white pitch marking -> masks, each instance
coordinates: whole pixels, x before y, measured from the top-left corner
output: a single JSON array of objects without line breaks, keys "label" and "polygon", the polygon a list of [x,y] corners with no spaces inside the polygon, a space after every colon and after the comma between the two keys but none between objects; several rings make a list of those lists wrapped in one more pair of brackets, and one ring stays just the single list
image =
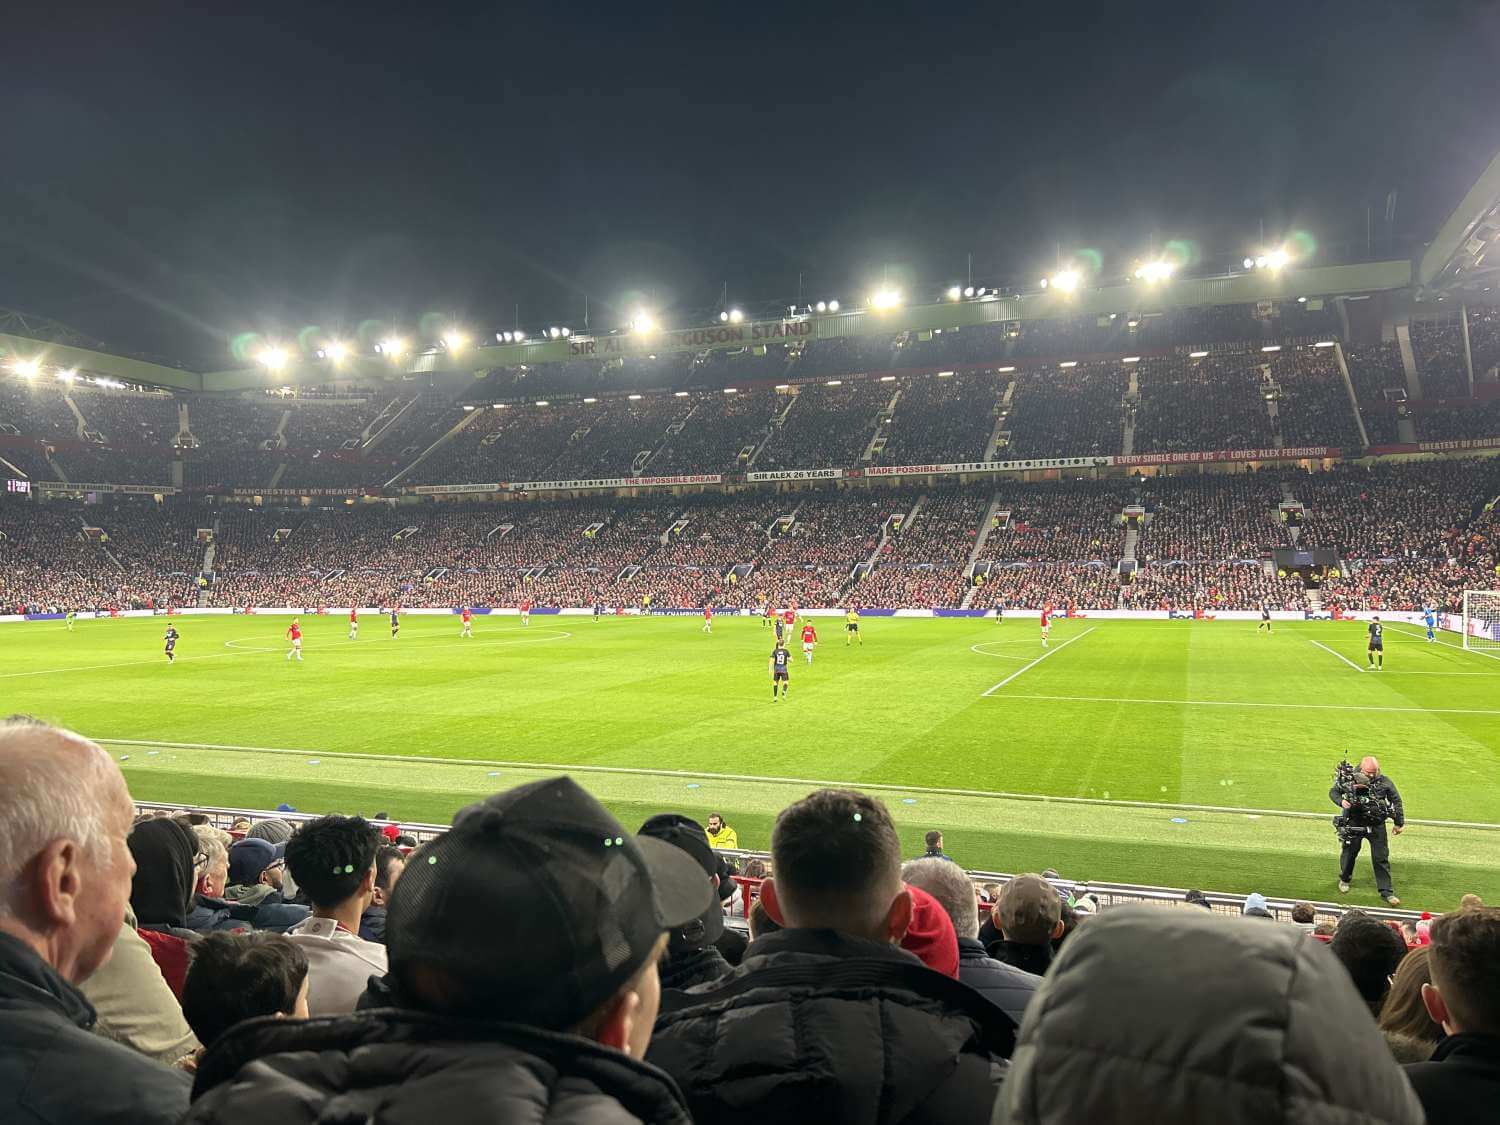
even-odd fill
[{"label": "white pitch marking", "polygon": [[981,694],[981,697],[989,697],[1028,670],[1052,655],[1061,651],[1076,641],[1082,639],[1098,627],[1093,626],[1065,642],[1054,649],[1050,648],[1042,654]]},{"label": "white pitch marking", "polygon": [[1364,673],[1365,669],[1359,666],[1335,650],[1324,644],[1315,640],[1311,640],[1310,643],[1335,657],[1352,668],[1357,672]]},{"label": "white pitch marking", "polygon": [[[421,765],[433,764],[529,770],[548,770],[656,777],[687,778],[750,783],[802,785],[820,788],[852,788],[903,793],[1024,800],[1034,802],[1161,809],[1326,820],[1328,813],[1083,797],[1055,796],[1041,794],[815,779],[567,763],[555,763],[331,751],[153,740],[102,738],[92,740],[105,745],[158,747],[164,749],[202,750],[296,756],[326,755],[330,763],[344,758],[361,761],[371,760]],[[1406,823],[1500,831],[1500,824],[1408,818]],[[1014,696],[1010,698],[1039,698],[1027,696]]]},{"label": "white pitch marking", "polygon": [[[1437,637],[1432,642],[1462,653],[1500,660],[1500,655],[1477,649],[1466,649],[1461,645]],[[1393,626],[1389,626],[1392,631],[1426,640],[1425,633],[1417,632]]]},{"label": "white pitch marking", "polygon": [[1246,708],[1324,710],[1389,713],[1500,715],[1500,710],[1447,708],[1369,706],[1320,703],[1282,703],[1114,697],[1088,696],[1069,696],[1042,694],[1012,694],[1009,699],[1028,699],[1041,701],[1184,706],[1241,707]]},{"label": "white pitch marking", "polygon": [[[993,658],[1015,661],[1025,661],[1027,656],[1018,656],[989,652],[984,646],[992,644],[1019,643],[1013,642],[998,641],[996,642],[986,642],[970,646],[970,651]],[[1030,646],[1035,642],[1025,642]]]}]

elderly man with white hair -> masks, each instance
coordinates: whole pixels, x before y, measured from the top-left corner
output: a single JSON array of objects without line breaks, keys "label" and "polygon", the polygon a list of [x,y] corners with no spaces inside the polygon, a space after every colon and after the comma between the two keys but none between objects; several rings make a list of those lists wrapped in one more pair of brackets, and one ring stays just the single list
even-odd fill
[{"label": "elderly man with white hair", "polygon": [[1374,756],[1366,756],[1360,763],[1351,786],[1347,787],[1336,782],[1329,792],[1330,799],[1343,810],[1341,818],[1346,822],[1341,832],[1342,845],[1338,885],[1340,893],[1349,893],[1355,864],[1364,842],[1368,838],[1377,891],[1389,906],[1398,906],[1401,901],[1394,892],[1385,820],[1392,820],[1392,834],[1399,835],[1405,828],[1404,806],[1394,783],[1381,772],[1380,764]]},{"label": "elderly man with white hair", "polygon": [[116,1122],[149,1125],[178,1121],[188,1107],[188,1078],[92,1032],[96,1012],[77,987],[109,959],[127,907],[134,864],[126,843],[134,810],[118,767],[99,747],[75,734],[24,718],[0,720],[0,1121],[79,1125]]}]

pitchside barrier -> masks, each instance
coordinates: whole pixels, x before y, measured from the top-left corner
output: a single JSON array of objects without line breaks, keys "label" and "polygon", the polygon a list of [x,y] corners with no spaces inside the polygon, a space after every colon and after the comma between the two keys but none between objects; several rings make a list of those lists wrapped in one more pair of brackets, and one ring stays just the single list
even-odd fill
[{"label": "pitchside barrier", "polygon": [[[219,607],[77,612],[77,620],[174,616],[344,616],[351,606],[272,607]],[[1256,610],[1205,611],[1199,616],[1188,610],[1135,610],[1105,609],[1077,611],[1071,617],[1060,611],[1054,612],[1054,619],[1159,621],[1197,619],[1201,620],[1258,621],[1261,614]],[[982,618],[993,615],[993,610],[935,608],[931,609],[896,609],[856,606],[862,618]],[[602,609],[607,616],[701,616],[704,607],[656,607],[650,608],[607,606]],[[1378,615],[1386,622],[1425,627],[1420,611],[1342,611],[1340,620],[1362,621]],[[1330,612],[1272,610],[1271,617],[1277,621],[1333,620]],[[593,616],[593,607],[537,607],[530,609],[531,616]],[[63,612],[0,615],[0,623],[64,619]],[[401,616],[452,616],[461,613],[461,607],[401,609]],[[800,617],[843,617],[843,607],[810,607],[796,610]],[[520,612],[516,607],[470,607],[475,616],[518,616]],[[1463,627],[1461,614],[1439,613],[1439,628],[1462,634]],[[758,611],[736,607],[714,607],[715,616],[758,616]],[[1040,609],[1006,609],[1005,619],[1039,619]],[[375,618],[390,612],[379,607],[357,607],[359,614]]]},{"label": "pitchside barrier", "polygon": [[[1095,894],[1102,908],[1128,904],[1145,905],[1167,909],[1200,909],[1184,902],[1185,889],[1090,881],[1080,882],[1058,878],[1049,880],[1062,897]],[[295,825],[316,819],[318,814],[209,807],[136,800],[136,815],[200,813],[209,817],[209,823],[228,832],[236,818],[285,820]],[[1313,902],[1319,921],[1336,921],[1346,910],[1355,909],[1390,921],[1421,920],[1419,911],[1366,906],[1353,907],[1329,902]],[[737,876],[738,893],[728,905],[735,916],[745,917],[759,890],[760,880]],[[1206,890],[1205,895],[1216,913],[1241,915],[1246,896]],[[422,844],[448,831],[446,826],[399,822],[399,831]],[[1004,884],[1016,874],[968,869],[967,874],[978,888],[988,884]],[[1267,908],[1277,920],[1289,922],[1292,908],[1298,900],[1267,897]],[[742,870],[749,859],[760,859],[770,872],[771,856],[764,852],[723,849],[722,854],[738,858]],[[370,821],[378,827],[394,822]]]}]

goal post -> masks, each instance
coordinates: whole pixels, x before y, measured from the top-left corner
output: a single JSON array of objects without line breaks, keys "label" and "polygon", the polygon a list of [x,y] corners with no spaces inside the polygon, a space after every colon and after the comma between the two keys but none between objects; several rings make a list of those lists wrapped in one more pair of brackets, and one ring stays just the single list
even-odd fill
[{"label": "goal post", "polygon": [[1468,590],[1463,595],[1462,630],[1462,645],[1464,649],[1500,655],[1500,591],[1488,591]]}]

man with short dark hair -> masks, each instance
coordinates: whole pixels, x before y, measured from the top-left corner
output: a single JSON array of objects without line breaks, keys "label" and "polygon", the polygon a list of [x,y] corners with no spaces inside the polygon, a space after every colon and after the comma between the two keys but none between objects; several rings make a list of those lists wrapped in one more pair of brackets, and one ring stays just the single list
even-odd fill
[{"label": "man with short dark hair", "polygon": [[978,939],[979,921],[974,885],[957,864],[945,857],[926,857],[905,863],[901,874],[906,885],[926,891],[940,904],[953,922],[957,938],[959,957],[959,980],[988,998],[1019,1024],[1032,995],[1041,981],[1041,977],[989,957]]},{"label": "man with short dark hair", "polygon": [[1407,952],[1406,945],[1398,933],[1387,924],[1359,910],[1349,910],[1339,921],[1330,945],[1333,952],[1347,970],[1355,986],[1374,1016],[1378,1016],[1390,987],[1390,978]]},{"label": "man with short dark hair", "polygon": [[1316,923],[1316,910],[1312,902],[1298,901],[1292,908],[1290,915],[1291,922],[1310,934]]},{"label": "man with short dark hair", "polygon": [[1471,907],[1434,919],[1429,930],[1431,982],[1423,986],[1423,1000],[1430,1017],[1447,1033],[1427,1062],[1407,1065],[1405,1071],[1424,1107],[1430,1125],[1477,1122],[1500,1106],[1500,908]]},{"label": "man with short dark hair", "polygon": [[375,854],[376,874],[372,900],[361,916],[358,935],[367,941],[383,944],[389,899],[396,883],[405,869],[405,857],[400,848],[390,845],[382,845]]},{"label": "man with short dark hair", "polygon": [[885,805],[861,792],[821,789],[780,812],[772,833],[773,877],[763,882],[761,900],[770,916],[788,927],[753,940],[742,964],[714,983],[665,994],[648,1058],[676,1077],[697,1120],[721,1125],[760,1124],[769,1119],[922,1123],[987,1121],[1014,1037],[1015,1023],[1003,1011],[960,983],[933,971],[898,946],[912,918],[912,897],[901,881],[900,840]]},{"label": "man with short dark hair", "polygon": [[182,1012],[204,1048],[212,1046],[225,1031],[246,1019],[262,1016],[308,1018],[308,961],[301,949],[284,935],[261,932],[208,934],[191,946],[190,963],[182,995]]},{"label": "man with short dark hair", "polygon": [[922,858],[938,858],[957,863],[944,853],[944,842],[942,832],[935,830],[928,830],[924,836],[925,851]]},{"label": "man with short dark hair", "polygon": [[387,968],[386,947],[359,937],[360,917],[374,898],[376,853],[383,837],[364,818],[330,815],[305,823],[286,844],[287,865],[294,880],[313,906],[310,917],[287,930],[288,936],[301,947],[309,962],[309,1008],[313,1015],[335,1015],[353,1012],[372,975],[383,975]]},{"label": "man with short dark hair", "polygon": [[177,1121],[186,1108],[188,1087],[185,1077],[93,1032],[95,1011],[78,987],[109,959],[125,916],[135,866],[127,842],[135,813],[120,769],[100,747],[71,732],[19,717],[0,721],[0,1121],[40,1125],[168,1125]]},{"label": "man with short dark hair", "polygon": [[719,979],[730,971],[730,966],[717,946],[724,932],[724,916],[717,892],[720,884],[719,859],[711,847],[704,829],[694,820],[678,814],[659,814],[648,819],[639,830],[640,835],[662,840],[684,851],[701,867],[714,893],[714,900],[701,916],[670,934],[666,955],[658,968],[663,989],[682,989]]},{"label": "man with short dark hair", "polygon": [[1012,878],[1004,887],[991,914],[1003,938],[986,949],[990,957],[1036,975],[1044,975],[1052,960],[1053,942],[1063,936],[1062,904],[1055,888],[1038,874],[1024,874]]},{"label": "man with short dark hair", "polygon": [[231,1029],[199,1062],[193,1125],[301,1125],[337,1119],[438,1122],[581,1121],[690,1125],[681,1094],[665,1073],[643,1061],[661,995],[656,966],[670,932],[699,916],[714,900],[702,870],[682,851],[657,839],[632,836],[598,802],[567,777],[525,784],[460,811],[451,829],[417,851],[392,892],[388,920],[390,1006],[306,1024],[260,1020]]}]

